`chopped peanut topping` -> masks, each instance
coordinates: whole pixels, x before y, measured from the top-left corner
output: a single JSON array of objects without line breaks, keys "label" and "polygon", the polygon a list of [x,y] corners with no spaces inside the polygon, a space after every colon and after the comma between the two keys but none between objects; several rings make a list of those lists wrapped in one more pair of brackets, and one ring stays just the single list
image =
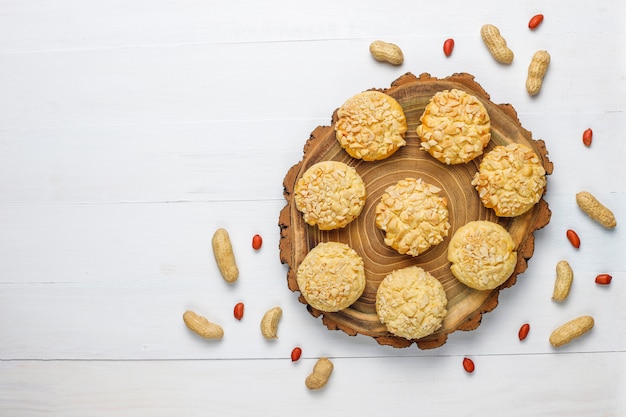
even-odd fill
[{"label": "chopped peanut topping", "polygon": [[491,137],[490,128],[490,118],[484,105],[475,97],[461,90],[453,89],[439,92],[431,99],[420,119],[421,123],[417,128],[417,134],[420,138],[422,148],[438,160],[448,165],[465,163],[482,154]]},{"label": "chopped peanut topping", "polygon": [[447,234],[450,227],[448,220],[447,200],[438,194],[441,190],[436,186],[426,183],[421,179],[407,178],[392,186],[387,188],[376,208],[376,226],[385,232],[385,243],[395,249],[401,254],[416,256],[442,241]]},{"label": "chopped peanut topping", "polygon": [[366,283],[363,259],[351,248],[345,244],[337,242],[322,242],[309,252],[297,269],[297,281],[299,289],[306,300],[312,307],[325,312],[333,312],[342,310],[350,306],[362,295]]},{"label": "chopped peanut topping", "polygon": [[406,144],[404,136],[407,130],[407,122],[402,108],[398,102],[390,96],[377,91],[365,91],[347,100],[337,111],[338,119],[335,126],[337,140],[350,156],[367,161],[381,160],[391,155],[399,148]]},{"label": "chopped peanut topping", "polygon": [[360,214],[365,203],[366,197],[365,184],[355,169],[341,162],[335,161],[323,161],[311,166],[296,183],[294,190],[294,197],[297,209],[302,212],[305,222],[312,226],[317,225],[320,230],[331,230],[344,227]]},{"label": "chopped peanut topping", "polygon": [[385,324],[388,330],[395,335],[409,339],[418,339],[430,335],[439,329],[446,314],[447,298],[442,284],[435,278],[420,267],[414,266],[394,271],[383,279],[377,291],[376,300],[376,310],[381,323]]},{"label": "chopped peanut topping", "polygon": [[497,146],[485,155],[479,166],[479,170],[475,175],[471,184],[474,185],[484,206],[488,208],[493,208],[496,214],[501,217],[514,217],[522,214],[529,210],[541,199],[546,183],[546,172],[539,158],[529,147],[515,143],[504,146]]},{"label": "chopped peanut topping", "polygon": [[487,221],[472,221],[459,228],[454,234],[450,241],[448,248],[448,259],[452,264],[450,268],[452,273],[459,281],[472,288],[480,290],[493,289],[505,282],[513,272],[517,261],[517,253],[513,251],[515,247],[514,243],[508,231],[498,224]]}]

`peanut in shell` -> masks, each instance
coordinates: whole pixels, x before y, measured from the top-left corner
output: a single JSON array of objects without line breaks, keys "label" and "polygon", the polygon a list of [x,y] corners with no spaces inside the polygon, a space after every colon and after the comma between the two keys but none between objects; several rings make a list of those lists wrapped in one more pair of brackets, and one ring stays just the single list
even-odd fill
[{"label": "peanut in shell", "polygon": [[603,226],[603,227],[611,229],[616,227],[617,223],[614,215],[612,211],[597,200],[597,198],[587,191],[582,191],[576,194],[576,201],[578,206],[591,218]]},{"label": "peanut in shell", "polygon": [[556,277],[554,286],[552,299],[557,302],[564,301],[567,297],[569,295],[574,276],[572,268],[566,260],[562,260],[557,263],[556,270]]},{"label": "peanut in shell", "polygon": [[594,324],[594,318],[591,316],[580,316],[560,326],[553,331],[550,336],[549,339],[550,344],[554,347],[560,347],[583,335],[593,328]]}]

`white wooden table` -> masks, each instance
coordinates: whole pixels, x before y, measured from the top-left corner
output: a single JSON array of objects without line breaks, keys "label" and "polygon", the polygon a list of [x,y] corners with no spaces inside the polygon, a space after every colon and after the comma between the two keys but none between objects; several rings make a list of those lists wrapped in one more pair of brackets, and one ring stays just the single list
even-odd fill
[{"label": "white wooden table", "polygon": [[[626,283],[626,151],[625,12],[622,0],[584,1],[384,1],[267,1],[111,0],[104,2],[76,0],[0,0],[0,416],[303,416],[413,413],[434,416],[626,416]],[[545,141],[555,168],[548,181],[547,199],[553,212],[550,224],[536,233],[536,252],[515,286],[501,292],[499,308],[486,315],[477,331],[453,333],[443,347],[431,350],[389,348],[367,337],[328,330],[307,312],[286,285],[286,266],[280,263],[278,215],[283,206],[282,181],[288,169],[302,158],[302,147],[315,126],[329,124],[332,113],[347,97],[372,87],[384,88],[404,72],[444,77],[461,71],[473,74],[495,103],[512,103],[523,126]],[[229,229],[241,271],[238,283],[229,286],[219,276],[209,241],[218,226]],[[589,220],[575,205],[574,194],[588,189],[615,211],[619,227],[608,232]],[[590,333],[557,351],[549,345],[547,336],[558,325],[581,314],[594,315],[597,324]],[[511,66],[498,65],[489,55],[478,33],[484,22],[498,26],[517,56]],[[224,325],[225,339],[212,344],[186,330],[181,315],[190,308]],[[524,88],[529,59],[537,49],[547,49],[553,58],[540,95],[531,99]],[[551,301],[555,264],[567,258],[576,273],[571,296],[562,305]],[[375,38],[397,43],[406,53],[400,68],[374,61],[367,48]],[[336,367],[329,384],[321,391],[306,390],[304,380],[319,356],[330,356]],[[258,331],[261,315],[274,304],[284,308],[277,341],[267,342]],[[575,251],[564,237],[568,228],[576,229],[584,243]],[[530,32],[526,23],[536,12],[546,15],[542,26]],[[611,273],[614,282],[607,288],[593,283],[598,273]],[[239,323],[231,311],[239,300],[246,303],[245,318]],[[442,42],[451,36],[457,43],[451,58],[442,53]],[[516,333],[524,321],[532,325],[528,339],[520,343]],[[589,126],[595,133],[591,148],[582,145],[581,134]],[[256,232],[264,237],[263,249],[255,253],[249,243]],[[466,355],[474,360],[477,371],[468,375],[460,364]],[[288,357],[294,345],[303,347],[303,359],[293,364]]]}]

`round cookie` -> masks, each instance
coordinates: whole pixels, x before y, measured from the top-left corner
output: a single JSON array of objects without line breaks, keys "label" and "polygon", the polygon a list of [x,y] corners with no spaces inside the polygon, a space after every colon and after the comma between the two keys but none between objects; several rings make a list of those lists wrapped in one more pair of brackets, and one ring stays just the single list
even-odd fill
[{"label": "round cookie", "polygon": [[454,276],[465,285],[478,290],[490,290],[496,288],[507,280],[514,271],[517,260],[517,254],[514,250],[515,245],[508,231],[497,223],[486,221],[473,221],[464,225],[457,230],[451,239],[448,248],[448,260],[453,264],[449,267]]},{"label": "round cookie", "polygon": [[447,312],[446,308],[447,298],[442,284],[430,274],[418,266],[412,266],[393,271],[382,280],[376,294],[376,310],[379,320],[387,327],[388,331],[398,336],[408,339],[418,339],[430,335],[439,329]]},{"label": "round cookie", "polygon": [[358,94],[347,100],[337,111],[337,120],[335,124],[336,137],[343,149],[352,157],[366,161],[380,160],[388,157],[406,144],[404,137],[407,130],[407,122],[401,105],[392,97],[379,91],[367,91]]},{"label": "round cookie", "polygon": [[420,119],[421,123],[417,128],[416,132],[421,142],[421,147],[439,161],[448,165],[465,163],[482,154],[491,137],[491,129],[490,118],[484,105],[475,97],[461,90],[453,89],[439,92],[435,94],[425,108],[424,112]]},{"label": "round cookie", "polygon": [[296,183],[294,189],[294,196],[296,207],[303,215],[304,222],[312,226],[316,226],[321,230],[330,230],[342,228],[358,217],[364,207],[366,199],[365,184],[355,169],[342,162],[334,161],[323,161],[310,166]]},{"label": "round cookie", "polygon": [[532,149],[521,144],[513,143],[506,146],[497,146],[484,156],[479,166],[479,171],[475,174],[471,184],[474,185],[484,206],[493,209],[498,217],[513,217],[521,215],[531,209],[542,197],[546,183],[546,172],[539,158]]},{"label": "round cookie", "polygon": [[448,219],[447,199],[439,195],[440,189],[434,185],[426,183],[420,178],[407,178],[387,188],[382,196],[375,210],[375,222],[377,227],[385,232],[384,243],[395,249],[401,254],[415,256],[442,242],[447,235],[450,226]]},{"label": "round cookie", "polygon": [[362,295],[366,283],[364,263],[361,257],[347,244],[336,242],[322,242],[310,251],[298,267],[296,277],[299,290],[306,300],[313,308],[326,312],[334,312],[342,310],[350,306]]}]

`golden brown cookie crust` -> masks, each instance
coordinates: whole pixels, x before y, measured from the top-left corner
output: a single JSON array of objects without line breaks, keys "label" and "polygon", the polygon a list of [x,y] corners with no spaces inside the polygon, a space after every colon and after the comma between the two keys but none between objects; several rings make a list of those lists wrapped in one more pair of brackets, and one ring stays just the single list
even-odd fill
[{"label": "golden brown cookie crust", "polygon": [[406,178],[387,188],[376,207],[375,216],[376,226],[385,232],[385,243],[402,254],[417,256],[433,246],[442,242],[447,235],[450,227],[447,205],[447,199],[439,195],[441,189],[418,178]]},{"label": "golden brown cookie crust", "polygon": [[398,336],[408,339],[418,339],[430,335],[440,328],[443,320],[447,313],[446,307],[447,299],[443,286],[437,279],[420,267],[414,266],[394,271],[384,278],[377,291],[376,298],[376,310],[380,321],[387,327],[388,331]]},{"label": "golden brown cookie crust", "polygon": [[372,161],[384,159],[395,153],[398,149],[406,144],[404,137],[407,130],[407,122],[401,105],[392,97],[379,91],[367,91],[358,94],[347,100],[337,111],[337,120],[335,124],[336,136],[343,149],[352,157],[366,161]]},{"label": "golden brown cookie crust", "polygon": [[336,312],[349,307],[362,295],[366,282],[363,260],[356,251],[346,244],[337,242],[322,242],[310,251],[298,267],[296,276],[299,289],[306,300],[313,308],[326,312]]},{"label": "golden brown cookie crust", "polygon": [[465,285],[478,290],[488,290],[496,288],[507,280],[514,271],[517,261],[517,254],[514,250],[515,245],[508,231],[497,223],[486,221],[472,221],[459,228],[451,238],[448,248],[448,259],[451,263],[450,269],[454,276]]},{"label": "golden brown cookie crust", "polygon": [[439,161],[448,165],[466,163],[482,154],[491,137],[491,125],[489,116],[485,107],[477,98],[461,90],[454,89],[437,92],[427,105],[423,114],[420,119],[421,123],[416,130],[421,142],[422,148]]},{"label": "golden brown cookie crust", "polygon": [[513,143],[506,146],[497,146],[484,156],[472,181],[484,206],[493,209],[498,217],[513,217],[521,215],[531,209],[542,197],[546,183],[546,172],[539,158],[532,149],[520,144]]},{"label": "golden brown cookie crust", "polygon": [[303,214],[304,221],[311,226],[316,226],[321,230],[331,230],[344,227],[359,216],[365,204],[366,196],[365,184],[355,169],[342,162],[334,161],[324,161],[312,165],[295,184],[294,191],[294,198],[297,209]]}]

